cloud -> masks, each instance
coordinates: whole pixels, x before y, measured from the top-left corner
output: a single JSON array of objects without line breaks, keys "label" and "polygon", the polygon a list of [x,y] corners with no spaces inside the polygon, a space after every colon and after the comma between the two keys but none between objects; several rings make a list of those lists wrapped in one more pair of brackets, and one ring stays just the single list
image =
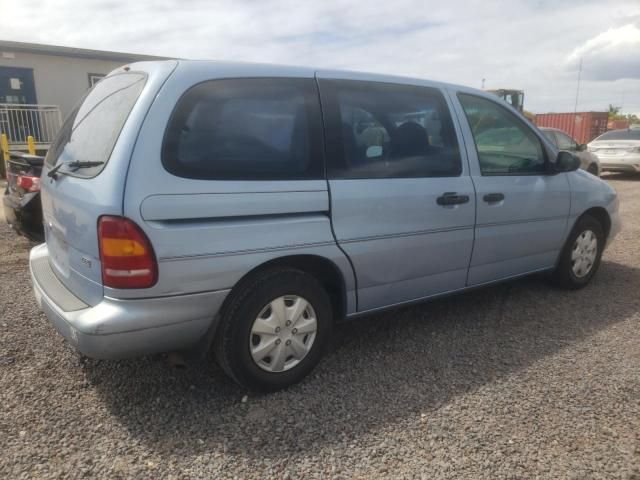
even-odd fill
[{"label": "cloud", "polygon": [[627,24],[616,28],[612,28],[593,37],[577,48],[568,56],[567,61],[568,67],[572,70],[578,69],[579,61],[583,61],[584,78],[594,80],[617,80],[627,78],[640,79],[640,28],[633,24]]},{"label": "cloud", "polygon": [[[595,33],[639,24],[640,8],[637,0],[497,0],[372,0],[356,2],[352,0],[326,0],[310,2],[295,0],[74,0],[26,0],[3,2],[1,38],[11,40],[191,58],[250,61],[306,65],[321,68],[341,68],[413,76],[479,87],[484,77],[488,88],[520,88],[526,91],[525,107],[534,111],[572,111],[575,98],[575,59],[567,60],[573,54],[583,52],[586,79],[581,87],[579,109],[605,109],[609,103],[629,105],[640,112],[640,82],[625,52],[639,52],[638,44],[612,46],[621,58],[604,53],[600,57],[616,59],[616,69],[609,66],[590,71],[597,57],[593,52],[603,48]],[[609,79],[589,80],[602,77],[609,70],[617,72]],[[606,44],[614,44],[616,40],[608,39]]]}]

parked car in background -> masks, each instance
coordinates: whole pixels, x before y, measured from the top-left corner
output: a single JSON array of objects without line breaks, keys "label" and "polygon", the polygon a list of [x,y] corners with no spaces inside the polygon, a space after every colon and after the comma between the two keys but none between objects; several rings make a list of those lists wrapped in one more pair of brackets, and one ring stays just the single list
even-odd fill
[{"label": "parked car in background", "polygon": [[8,224],[20,233],[33,240],[40,241],[44,240],[44,233],[42,221],[42,211],[40,195],[40,176],[43,164],[44,158],[40,156],[18,153],[11,153],[7,173],[7,184],[3,198],[3,205],[5,218]]},{"label": "parked car in background", "polygon": [[587,149],[587,145],[578,143],[570,136],[561,130],[553,128],[542,127],[540,129],[549,140],[560,150],[568,151],[572,153],[580,159],[580,168],[581,168],[596,176],[600,176],[602,170],[600,162],[598,157]]},{"label": "parked car in background", "polygon": [[640,172],[640,128],[632,128],[610,131],[601,135],[588,144],[588,150],[597,155],[600,161],[603,171],[622,172],[629,172],[636,173]]},{"label": "parked car in background", "polygon": [[199,61],[167,61],[132,64],[116,70],[99,82],[68,118],[48,154],[43,170],[42,195],[46,242],[30,251],[30,270],[37,301],[55,327],[79,351],[96,358],[115,358],[161,352],[213,349],[222,368],[241,385],[252,390],[274,390],[302,380],[320,360],[335,321],[543,271],[550,272],[561,287],[583,288],[596,274],[604,248],[619,231],[618,199],[613,187],[579,169],[579,160],[569,152],[557,150],[518,112],[493,95],[473,89],[424,80],[351,72],[322,71],[306,68]]}]

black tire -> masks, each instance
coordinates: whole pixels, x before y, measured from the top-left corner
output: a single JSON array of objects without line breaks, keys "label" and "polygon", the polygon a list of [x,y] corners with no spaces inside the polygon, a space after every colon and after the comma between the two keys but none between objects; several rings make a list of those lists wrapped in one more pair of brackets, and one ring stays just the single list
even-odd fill
[{"label": "black tire", "polygon": [[599,176],[598,172],[598,168],[596,164],[592,164],[587,168],[587,172],[595,176]]},{"label": "black tire", "polygon": [[[605,235],[601,223],[596,219],[588,215],[586,215],[578,219],[562,251],[560,259],[554,273],[554,281],[561,287],[567,289],[578,289],[587,285],[596,273],[599,267],[605,243]],[[573,268],[574,264],[572,258],[572,254],[579,236],[588,231],[594,232],[597,242],[597,246],[596,257],[587,273],[581,276],[576,275]]]},{"label": "black tire", "polygon": [[[285,388],[302,380],[319,362],[331,334],[333,319],[331,302],[325,290],[315,277],[298,269],[278,267],[260,272],[243,281],[235,290],[223,310],[214,345],[217,361],[226,373],[239,384],[249,390],[264,392]],[[250,348],[252,326],[261,311],[273,300],[285,295],[297,295],[304,298],[313,308],[317,323],[316,335],[306,356],[290,369],[275,373],[264,370],[253,360]]]}]

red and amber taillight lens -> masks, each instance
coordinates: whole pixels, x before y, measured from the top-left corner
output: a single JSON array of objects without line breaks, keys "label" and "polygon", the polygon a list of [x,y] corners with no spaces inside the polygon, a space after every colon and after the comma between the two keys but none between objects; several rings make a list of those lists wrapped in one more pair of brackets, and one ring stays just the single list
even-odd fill
[{"label": "red and amber taillight lens", "polygon": [[139,288],[148,288],[156,284],[158,273],[157,264],[152,246],[144,232],[132,221],[126,218],[113,216],[101,216],[98,223],[98,232],[103,284],[107,287],[124,289]]}]

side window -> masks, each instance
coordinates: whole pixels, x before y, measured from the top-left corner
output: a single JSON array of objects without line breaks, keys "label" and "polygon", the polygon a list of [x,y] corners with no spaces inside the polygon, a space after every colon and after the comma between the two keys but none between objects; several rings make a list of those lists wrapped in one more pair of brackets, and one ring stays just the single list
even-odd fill
[{"label": "side window", "polygon": [[577,150],[577,144],[572,138],[565,134],[560,132],[555,132],[557,139],[557,145],[560,150],[565,150],[572,151]]},{"label": "side window", "polygon": [[449,111],[443,96],[437,89],[422,87],[380,83],[342,80],[320,80],[320,89],[326,112],[328,167],[329,178],[402,178],[459,176],[463,170],[455,132]]},{"label": "side window", "polygon": [[312,79],[293,79],[261,78],[254,79],[213,80],[194,86],[181,97],[171,117],[165,135],[162,152],[162,163],[171,174],[187,178],[219,180],[282,180],[323,178],[320,112],[315,83]]},{"label": "side window", "polygon": [[546,156],[541,143],[532,130],[513,114],[501,106],[494,102],[481,97],[465,94],[459,94],[458,96],[467,117],[476,145],[482,175],[504,175],[539,174],[545,171]]}]

